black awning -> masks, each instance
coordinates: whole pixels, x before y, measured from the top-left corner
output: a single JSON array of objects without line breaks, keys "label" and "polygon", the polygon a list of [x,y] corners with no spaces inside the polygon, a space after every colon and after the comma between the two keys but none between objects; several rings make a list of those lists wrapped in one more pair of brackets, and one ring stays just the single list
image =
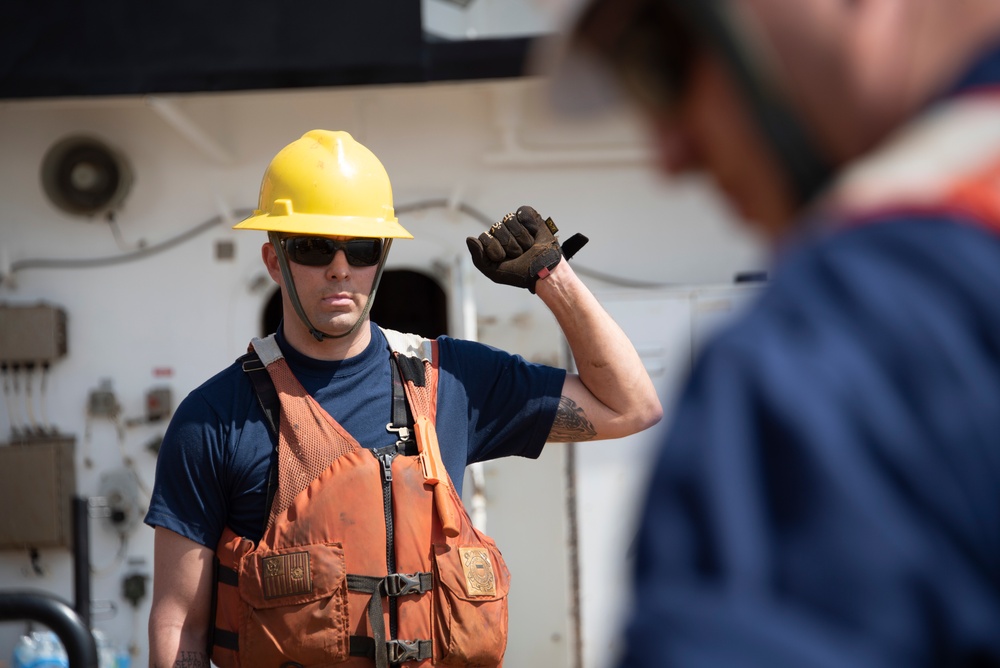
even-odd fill
[{"label": "black awning", "polygon": [[424,34],[419,0],[296,0],[292,2],[253,0],[171,0],[99,0],[7,0],[0,23],[0,98],[26,98],[178,93],[401,83],[521,77],[531,39],[523,37],[444,42]]}]

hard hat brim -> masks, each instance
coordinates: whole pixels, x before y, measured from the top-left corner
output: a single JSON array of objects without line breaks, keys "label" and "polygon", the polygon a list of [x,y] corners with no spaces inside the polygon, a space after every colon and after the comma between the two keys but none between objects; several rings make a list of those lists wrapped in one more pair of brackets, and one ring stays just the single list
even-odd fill
[{"label": "hard hat brim", "polygon": [[294,234],[328,236],[340,236],[362,238],[396,238],[413,239],[412,235],[398,223],[398,219],[342,216],[330,216],[315,214],[274,215],[257,211],[253,215],[234,225],[232,229],[247,229],[277,232],[283,234]]}]

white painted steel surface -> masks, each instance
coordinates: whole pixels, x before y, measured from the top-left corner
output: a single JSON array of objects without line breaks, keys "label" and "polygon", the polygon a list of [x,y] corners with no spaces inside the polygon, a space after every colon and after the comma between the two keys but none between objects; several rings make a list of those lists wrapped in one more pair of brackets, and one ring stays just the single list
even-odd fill
[{"label": "white painted steel surface", "polygon": [[[146,392],[167,385],[175,402],[243,352],[251,336],[260,334],[261,312],[273,289],[259,258],[264,234],[229,230],[230,221],[255,205],[261,177],[269,159],[285,144],[312,128],[346,129],[380,156],[392,180],[397,208],[430,199],[451,203],[408,213],[400,221],[418,238],[393,244],[389,269],[415,269],[437,278],[449,292],[449,270],[466,251],[464,239],[485,227],[458,207],[466,204],[494,219],[525,202],[554,217],[566,234],[582,232],[592,239],[573,261],[594,291],[617,287],[599,277],[677,285],[728,282],[736,272],[759,268],[760,250],[697,179],[664,180],[643,159],[642,129],[625,112],[583,123],[562,121],[545,110],[539,79],[343,89],[170,96],[167,104],[138,97],[2,101],[0,109],[0,302],[47,302],[67,309],[69,353],[51,368],[45,402],[49,421],[77,439],[77,489],[85,496],[98,495],[102,474],[132,461],[140,479],[140,499],[147,499],[156,460],[145,447],[163,433],[164,424],[126,423],[144,415]],[[509,666],[558,666],[572,662],[566,559],[564,453],[555,445],[537,462],[502,462],[486,470],[488,523],[514,568]],[[38,176],[42,158],[51,144],[74,132],[99,135],[129,157],[136,180],[114,222],[73,218],[46,201]],[[116,643],[135,644],[135,665],[146,665],[147,594],[134,611],[121,594],[123,577],[152,569],[152,531],[142,524],[129,531],[124,544],[115,529],[96,517],[90,527],[95,626]],[[548,311],[530,294],[495,285],[476,275],[460,299],[476,301],[478,339],[547,363],[563,364],[562,341]],[[35,571],[26,553],[0,551],[0,588],[38,588],[72,599],[72,564],[67,550],[41,550]],[[86,416],[88,393],[108,382],[122,406],[121,422]],[[497,98],[507,99],[504,125],[524,151],[516,159],[492,165],[485,157],[505,148],[498,126]],[[0,624],[0,661],[7,659],[24,624]],[[94,260],[114,258],[102,267],[66,269],[40,266],[36,261]],[[9,412],[0,409],[0,443],[9,440]],[[602,162],[603,150],[636,156],[627,161]],[[573,159],[555,164],[536,158],[556,151]],[[147,252],[190,231],[191,235],[161,252]],[[134,262],[117,262],[136,251],[149,254]],[[222,245],[233,250],[230,260],[216,257]]]}]

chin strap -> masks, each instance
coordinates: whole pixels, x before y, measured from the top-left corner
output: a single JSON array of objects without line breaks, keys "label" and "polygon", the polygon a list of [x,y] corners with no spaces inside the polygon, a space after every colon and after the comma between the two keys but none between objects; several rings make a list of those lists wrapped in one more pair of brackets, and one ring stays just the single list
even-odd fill
[{"label": "chin strap", "polygon": [[391,238],[384,240],[383,249],[371,290],[364,308],[359,318],[349,331],[335,335],[324,332],[315,327],[308,318],[302,306],[293,280],[284,248],[281,242],[281,238],[277,232],[269,231],[267,236],[275,249],[281,274],[293,308],[312,336],[318,341],[343,338],[354,334],[368,317],[383,273],[385,264],[392,240]]},{"label": "chin strap", "polygon": [[767,67],[746,29],[741,29],[731,3],[701,0],[674,0],[674,6],[695,25],[699,26],[719,48],[746,100],[757,123],[780,162],[798,204],[804,205],[810,202],[829,184],[833,174],[833,167],[810,131],[801,121]]}]

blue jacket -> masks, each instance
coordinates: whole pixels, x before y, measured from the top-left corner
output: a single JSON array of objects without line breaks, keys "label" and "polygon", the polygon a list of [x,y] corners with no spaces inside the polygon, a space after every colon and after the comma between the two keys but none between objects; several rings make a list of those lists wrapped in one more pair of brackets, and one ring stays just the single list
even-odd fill
[{"label": "blue jacket", "polygon": [[[944,666],[1000,666],[1000,234],[957,214],[927,212],[894,215],[869,224],[804,237],[783,255],[759,301],[706,347],[687,383],[655,465],[637,540],[632,608],[621,666],[888,668]],[[1000,81],[1000,51],[980,63],[953,92]]]}]

